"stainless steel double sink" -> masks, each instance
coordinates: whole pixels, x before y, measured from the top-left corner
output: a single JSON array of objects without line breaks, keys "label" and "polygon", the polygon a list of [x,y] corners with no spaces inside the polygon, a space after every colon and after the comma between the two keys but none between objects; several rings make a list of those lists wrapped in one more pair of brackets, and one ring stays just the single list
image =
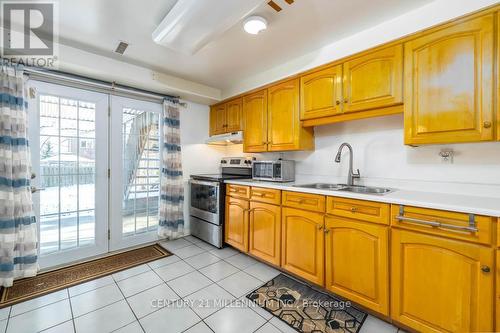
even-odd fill
[{"label": "stainless steel double sink", "polygon": [[382,195],[395,191],[389,188],[373,187],[357,185],[338,184],[320,183],[313,183],[311,184],[301,184],[293,185],[294,187],[303,188],[315,189],[337,191],[351,192],[355,193],[368,194]]}]

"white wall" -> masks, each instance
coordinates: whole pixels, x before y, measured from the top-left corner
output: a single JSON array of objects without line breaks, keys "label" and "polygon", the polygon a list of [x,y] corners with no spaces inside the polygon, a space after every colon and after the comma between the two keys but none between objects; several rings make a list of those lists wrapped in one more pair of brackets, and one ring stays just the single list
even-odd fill
[{"label": "white wall", "polygon": [[203,143],[208,138],[209,122],[209,106],[188,102],[187,108],[181,108],[180,113],[181,143],[181,148],[183,168],[183,175],[185,188],[184,217],[186,222],[186,226],[189,230],[189,202],[190,193],[188,183],[189,178],[191,174],[210,173],[215,173],[219,172],[219,166],[220,158],[226,156],[226,151],[225,147],[210,146]]},{"label": "white wall", "polygon": [[[403,145],[403,115],[388,116],[333,124],[315,128],[315,151],[289,152],[281,155],[285,158],[296,160],[296,181],[307,181],[314,180],[328,182],[346,182],[349,156],[345,147],[341,163],[334,163],[334,158],[341,143],[348,142],[354,147],[354,169],[359,168],[361,173],[361,184],[385,186],[406,189],[500,197],[500,142],[480,143],[411,147]],[[438,154],[442,148],[451,148],[455,151],[454,164],[445,164]],[[238,145],[227,149],[233,155],[242,154],[242,146]],[[279,153],[259,154],[259,159],[278,158]]]}]

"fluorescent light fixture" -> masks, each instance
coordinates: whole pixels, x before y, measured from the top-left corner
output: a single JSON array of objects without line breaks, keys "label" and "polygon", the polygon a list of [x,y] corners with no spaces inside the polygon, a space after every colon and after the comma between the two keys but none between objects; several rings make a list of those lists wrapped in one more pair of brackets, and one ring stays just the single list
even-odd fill
[{"label": "fluorescent light fixture", "polygon": [[173,7],[154,31],[152,35],[154,42],[181,53],[191,55],[196,53],[209,43],[217,39],[226,31],[237,24],[240,24],[241,20],[254,12],[256,8],[265,3],[265,0],[178,0]]},{"label": "fluorescent light fixture", "polygon": [[244,29],[247,33],[256,35],[262,31],[267,29],[267,21],[263,17],[257,16],[251,16],[244,20]]}]

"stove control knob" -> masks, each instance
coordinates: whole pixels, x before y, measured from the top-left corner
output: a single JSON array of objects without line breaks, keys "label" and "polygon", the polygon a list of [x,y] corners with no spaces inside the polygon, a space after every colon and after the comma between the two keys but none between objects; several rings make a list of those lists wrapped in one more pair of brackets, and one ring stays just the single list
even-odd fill
[{"label": "stove control knob", "polygon": [[225,160],[221,160],[221,164],[225,164],[228,162]]}]

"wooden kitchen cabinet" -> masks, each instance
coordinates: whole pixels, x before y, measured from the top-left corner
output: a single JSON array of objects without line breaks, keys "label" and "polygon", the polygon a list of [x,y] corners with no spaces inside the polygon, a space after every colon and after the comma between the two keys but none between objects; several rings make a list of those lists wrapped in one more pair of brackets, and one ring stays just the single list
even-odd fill
[{"label": "wooden kitchen cabinet", "polygon": [[494,85],[493,81],[494,61],[494,17],[492,13],[483,16],[458,22],[445,28],[435,28],[429,33],[405,43],[404,47],[405,97],[404,117],[405,143],[412,145],[494,140]]},{"label": "wooden kitchen cabinet", "polygon": [[403,51],[402,44],[399,44],[378,50],[365,52],[360,56],[354,57],[343,63],[343,112],[346,113],[386,107],[397,105],[403,103]]},{"label": "wooden kitchen cabinet", "polygon": [[316,284],[320,285],[324,285],[324,218],[323,214],[310,212],[292,208],[288,208],[282,207],[282,250],[281,267],[288,271]]},{"label": "wooden kitchen cabinet", "polygon": [[247,200],[226,196],[225,219],[225,242],[241,251],[246,252],[248,251],[248,237],[249,223],[248,219],[249,201]]},{"label": "wooden kitchen cabinet", "polygon": [[299,79],[293,79],[272,86],[268,88],[268,142],[267,151],[305,150],[314,148],[314,137],[312,128],[304,128],[300,125],[299,112]]},{"label": "wooden kitchen cabinet", "polygon": [[243,124],[244,131],[243,148],[244,152],[260,152],[267,151],[267,133],[268,129],[267,104],[267,89],[264,89],[243,97]]},{"label": "wooden kitchen cabinet", "polygon": [[300,94],[301,98],[300,111],[300,119],[304,120],[336,115],[342,113],[342,65],[336,65],[307,74],[300,78]]},{"label": "wooden kitchen cabinet", "polygon": [[422,332],[466,332],[493,331],[493,310],[494,256],[493,249],[480,245],[402,230],[392,229],[391,256],[391,315],[392,319],[416,330]]},{"label": "wooden kitchen cabinet", "polygon": [[225,133],[226,129],[226,106],[227,105],[223,104],[221,105],[217,105],[212,107],[210,113],[210,135],[216,135]]},{"label": "wooden kitchen cabinet", "polygon": [[215,135],[238,131],[241,130],[242,114],[242,98],[238,98],[222,104],[219,104],[211,107],[210,114],[210,135]]},{"label": "wooden kitchen cabinet", "polygon": [[386,316],[389,315],[389,227],[335,216],[326,216],[325,221],[325,287],[334,293],[353,301]]},{"label": "wooden kitchen cabinet", "polygon": [[280,265],[281,253],[281,208],[280,206],[257,202],[250,202],[249,223],[249,253],[265,261],[278,266]]},{"label": "wooden kitchen cabinet", "polygon": [[237,98],[226,103],[226,132],[233,132],[240,131],[242,126],[241,127],[242,117],[242,98]]},{"label": "wooden kitchen cabinet", "polygon": [[495,327],[497,332],[500,331],[500,249],[497,249],[496,252],[496,318]]}]

